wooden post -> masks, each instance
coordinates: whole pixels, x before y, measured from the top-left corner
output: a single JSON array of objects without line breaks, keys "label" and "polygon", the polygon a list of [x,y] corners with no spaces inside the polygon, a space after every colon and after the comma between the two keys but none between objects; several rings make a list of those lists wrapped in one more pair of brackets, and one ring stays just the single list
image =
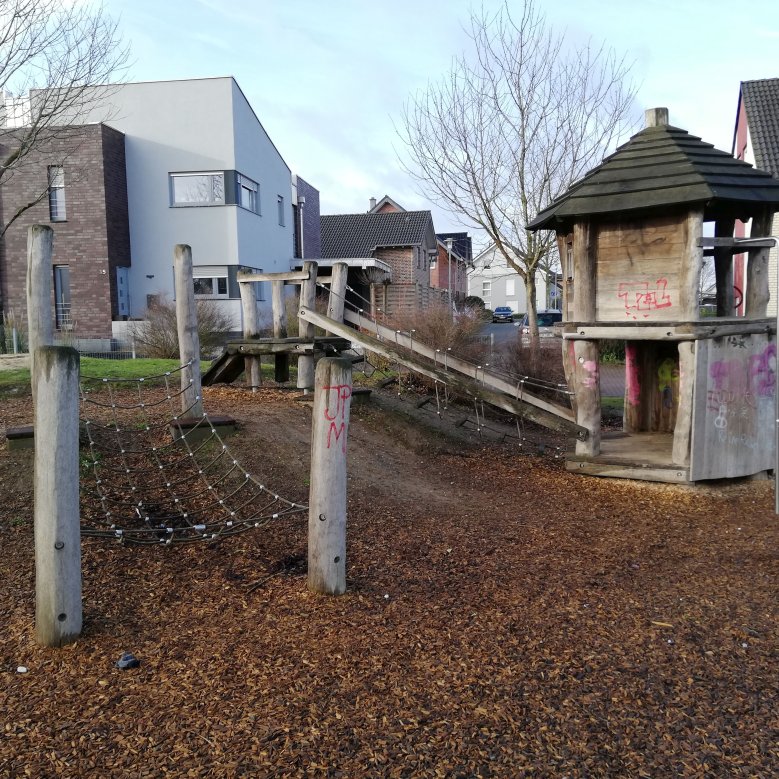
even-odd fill
[{"label": "wooden post", "polygon": [[[288,337],[284,290],[284,281],[274,280],[272,284],[272,300],[273,334],[276,340]],[[289,354],[276,354],[274,358],[274,378],[276,382],[281,383],[289,381]]]},{"label": "wooden post", "polygon": [[343,318],[346,289],[347,285],[348,265],[345,263],[335,263],[332,268],[332,272],[330,290],[327,313],[327,317],[341,323]]},{"label": "wooden post", "polygon": [[695,376],[695,341],[679,342],[678,348],[679,354],[679,402],[673,440],[672,457],[672,463],[682,466],[688,466],[690,462],[690,448],[693,412],[693,407]]},{"label": "wooden post", "polygon": [[[300,306],[312,309],[315,307],[316,289],[317,263],[312,261],[306,261],[303,265],[304,272],[308,271],[308,278],[301,283]],[[297,387],[306,393],[313,389],[315,376],[314,367],[314,356],[303,355],[298,358],[298,366]],[[299,318],[299,338],[314,340],[315,326],[302,318]]]},{"label": "wooden post", "polygon": [[30,370],[33,399],[35,398],[35,352],[39,347],[53,345],[53,320],[51,308],[53,267],[52,263],[53,231],[50,227],[42,225],[33,225],[28,228],[26,294],[28,326],[28,349],[30,357]]},{"label": "wooden post", "polygon": [[181,365],[191,362],[190,370],[183,369],[181,373],[182,411],[187,417],[199,417],[203,416],[200,363],[200,349],[197,325],[197,314],[194,293],[191,246],[177,243],[174,250],[174,277],[176,300],[176,314]]},{"label": "wooden post", "polygon": [[685,227],[686,243],[679,272],[679,299],[680,313],[679,320],[695,321],[700,318],[699,296],[700,280],[703,258],[703,249],[700,245],[702,235],[703,217],[703,209],[691,209],[687,215]]},{"label": "wooden post", "polygon": [[[716,294],[716,316],[721,317],[731,317],[735,315],[734,296],[734,257],[729,248],[714,248],[714,259]],[[731,237],[733,233],[735,223],[733,219],[720,219],[715,222],[715,237]]]},{"label": "wooden post", "polygon": [[[769,274],[769,259],[770,249],[766,248],[751,249],[748,253],[744,316],[749,319],[763,318],[767,316],[767,310],[770,297]],[[761,215],[753,218],[751,237],[762,237],[770,235],[772,226],[773,213],[765,209]]]},{"label": "wooden post", "polygon": [[352,369],[349,360],[333,358],[322,358],[316,367],[312,438],[308,538],[308,588],[315,592],[334,595],[343,594],[346,589],[346,537],[347,443],[352,382]]},{"label": "wooden post", "polygon": [[[254,282],[242,280],[238,277],[243,319],[243,339],[248,340],[259,337],[259,322]],[[254,393],[261,382],[261,358],[256,356],[244,356],[245,375]]]},{"label": "wooden post", "polygon": [[36,440],[34,466],[34,516],[36,595],[36,610],[35,625],[37,641],[44,646],[61,646],[74,640],[79,636],[82,626],[79,491],[79,354],[74,348],[43,345],[35,350],[35,374],[34,425]]},{"label": "wooden post", "polygon": [[[576,440],[576,454],[596,457],[600,452],[601,428],[601,402],[598,341],[575,340],[574,345],[574,389],[576,397],[576,422],[588,430],[587,440]],[[574,266],[574,286],[573,317],[576,322],[596,322],[596,274],[593,231],[589,222],[578,222],[574,224],[572,253]]]}]

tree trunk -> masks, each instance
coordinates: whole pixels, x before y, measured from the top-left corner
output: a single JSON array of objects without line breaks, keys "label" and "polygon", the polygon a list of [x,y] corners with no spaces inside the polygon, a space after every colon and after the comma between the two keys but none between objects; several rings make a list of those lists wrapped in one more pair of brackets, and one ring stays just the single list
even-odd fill
[{"label": "tree trunk", "polygon": [[536,294],[536,283],[534,270],[528,270],[525,280],[525,284],[527,308],[527,314],[531,348],[535,353],[539,346],[539,334],[537,317]]}]

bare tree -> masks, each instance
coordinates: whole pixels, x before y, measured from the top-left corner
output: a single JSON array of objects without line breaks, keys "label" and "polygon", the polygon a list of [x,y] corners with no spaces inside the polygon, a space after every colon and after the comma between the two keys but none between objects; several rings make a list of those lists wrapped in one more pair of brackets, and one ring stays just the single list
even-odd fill
[{"label": "bare tree", "polygon": [[[82,140],[81,134],[69,131],[66,126],[88,113],[93,106],[104,101],[111,90],[109,83],[125,66],[130,52],[122,43],[116,23],[99,4],[69,0],[0,0],[0,186],[5,186],[24,165],[40,164],[41,156],[47,156],[50,165],[62,165]],[[47,196],[50,182],[43,182],[14,212],[0,217],[0,238],[19,216]]]},{"label": "bare tree", "polygon": [[484,230],[508,264],[525,281],[532,342],[537,343],[535,271],[551,268],[556,252],[555,238],[550,232],[532,233],[525,227],[532,218],[598,161],[633,121],[634,87],[628,82],[630,66],[607,47],[568,47],[563,35],[552,30],[532,0],[525,0],[520,18],[514,21],[506,5],[492,15],[483,10],[471,14],[468,30],[472,51],[455,59],[447,76],[411,98],[405,106],[399,133],[406,148],[404,167],[419,183],[423,192],[440,206]]}]

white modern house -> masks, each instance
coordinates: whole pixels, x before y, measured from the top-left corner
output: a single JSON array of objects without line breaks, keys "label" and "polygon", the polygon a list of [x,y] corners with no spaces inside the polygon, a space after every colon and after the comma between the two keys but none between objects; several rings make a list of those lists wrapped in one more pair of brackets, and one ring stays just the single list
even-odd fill
[{"label": "white modern house", "polygon": [[[468,295],[480,297],[484,302],[486,307],[493,310],[499,306],[509,306],[514,313],[523,314],[527,312],[527,301],[524,281],[516,271],[507,264],[506,260],[493,243],[491,244],[474,258],[472,268],[468,273]],[[556,307],[553,285],[550,284],[548,290],[545,275],[540,271],[536,271],[536,303],[537,311]]]},{"label": "white modern house", "polygon": [[[154,296],[173,297],[172,257],[175,244],[184,243],[192,247],[196,297],[218,300],[233,319],[236,329],[241,328],[241,310],[237,274],[240,267],[268,272],[289,270],[293,253],[293,222],[291,172],[233,77],[188,80],[132,83],[112,88],[108,97],[85,117],[73,117],[80,123],[105,122],[125,134],[126,172],[131,255],[126,288],[130,291],[127,309],[131,317],[141,317]],[[270,300],[270,294],[258,283],[258,300]]]}]

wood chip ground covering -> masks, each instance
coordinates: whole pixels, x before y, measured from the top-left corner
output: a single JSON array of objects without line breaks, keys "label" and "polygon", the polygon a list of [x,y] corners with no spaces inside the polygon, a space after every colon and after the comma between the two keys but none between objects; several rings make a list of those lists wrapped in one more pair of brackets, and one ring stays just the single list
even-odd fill
[{"label": "wood chip ground covering", "polygon": [[[779,774],[779,691],[777,621],[778,527],[770,482],[689,488],[583,477],[566,473],[558,460],[521,455],[508,446],[457,443],[372,407],[354,407],[349,447],[348,593],[335,599],[309,594],[305,578],[305,517],[290,519],[214,546],[125,547],[93,539],[83,541],[84,632],[77,644],[58,650],[39,648],[34,641],[31,453],[3,451],[0,459],[0,777],[770,777]],[[228,442],[242,462],[288,497],[305,499],[311,410],[284,393],[208,389],[207,409],[237,416],[241,431]],[[29,400],[5,398],[0,407],[3,426],[30,421]],[[123,672],[114,665],[124,650],[136,653],[141,667]]]}]

